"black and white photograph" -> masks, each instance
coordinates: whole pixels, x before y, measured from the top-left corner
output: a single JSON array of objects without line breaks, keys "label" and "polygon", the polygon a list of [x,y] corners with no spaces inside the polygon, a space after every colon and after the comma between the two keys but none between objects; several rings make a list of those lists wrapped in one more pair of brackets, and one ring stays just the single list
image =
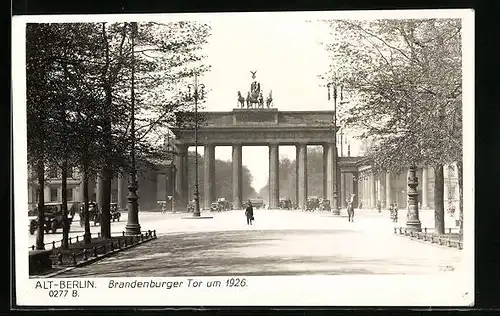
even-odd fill
[{"label": "black and white photograph", "polygon": [[15,269],[16,301],[19,306],[373,306],[472,306],[474,302],[474,11],[458,10],[356,11],[14,16],[12,24],[14,157]]}]

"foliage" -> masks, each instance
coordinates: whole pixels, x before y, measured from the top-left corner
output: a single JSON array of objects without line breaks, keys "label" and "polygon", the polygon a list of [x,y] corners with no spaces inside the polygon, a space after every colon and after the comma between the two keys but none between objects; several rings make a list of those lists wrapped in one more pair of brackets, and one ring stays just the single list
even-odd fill
[{"label": "foliage", "polygon": [[[216,159],[215,162],[216,189],[215,190],[216,198],[223,197],[229,201],[233,201],[232,172],[232,162]],[[255,197],[256,193],[251,184],[253,179],[249,169],[243,165],[242,168],[242,198],[243,200],[248,198]],[[192,151],[188,151],[188,183],[190,194],[190,200],[194,198],[195,176],[195,153]],[[200,194],[200,201],[203,201],[204,191],[204,158],[198,153],[199,192]]]},{"label": "foliage", "polygon": [[[309,146],[307,152],[307,168],[308,190],[308,196],[314,196],[323,197],[323,179],[324,175],[323,168],[323,152],[321,147],[315,147]],[[296,199],[296,161],[285,158],[281,158],[279,164],[279,186],[280,198],[289,198],[294,202]],[[259,191],[259,195],[263,197],[267,201],[269,197],[269,182]]]},{"label": "foliage", "polygon": [[431,165],[447,163],[457,160],[462,155],[461,134],[461,25],[460,20],[444,19],[429,19],[425,20],[384,20],[364,21],[338,20],[328,21],[332,31],[332,42],[325,46],[331,54],[332,62],[331,68],[324,78],[333,79],[352,97],[344,112],[338,111],[342,121],[347,125],[362,131],[361,138],[371,138],[375,142],[368,154],[373,160],[377,169],[401,170],[411,165]]}]

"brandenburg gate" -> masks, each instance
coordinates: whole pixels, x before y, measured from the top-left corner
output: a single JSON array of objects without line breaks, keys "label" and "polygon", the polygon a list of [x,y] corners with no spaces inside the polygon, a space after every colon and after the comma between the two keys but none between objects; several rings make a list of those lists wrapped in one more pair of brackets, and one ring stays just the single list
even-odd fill
[{"label": "brandenburg gate", "polygon": [[[333,125],[334,111],[280,111],[275,108],[269,107],[265,108],[263,104],[255,108],[243,108],[243,102],[242,107],[226,112],[199,112],[199,126],[197,130],[197,144],[204,147],[204,207],[209,208],[211,203],[216,200],[215,191],[215,146],[232,146],[233,200],[233,208],[240,209],[242,205],[242,146],[267,146],[269,150],[269,208],[278,208],[280,194],[279,189],[279,145],[292,145],[296,147],[297,175],[297,184],[296,201],[300,207],[304,206],[307,200],[307,145],[319,145],[323,146],[324,177],[323,182],[324,198],[333,201],[335,188],[339,177],[337,165],[337,157]],[[188,205],[188,172],[187,155],[188,147],[195,145],[195,134],[193,128],[193,116],[189,124],[182,126],[182,121],[190,121],[185,119],[195,113],[178,112],[176,117],[178,124],[172,131],[176,137],[174,143],[177,148],[175,163],[177,171],[175,178],[175,194],[177,198],[176,205]]]}]

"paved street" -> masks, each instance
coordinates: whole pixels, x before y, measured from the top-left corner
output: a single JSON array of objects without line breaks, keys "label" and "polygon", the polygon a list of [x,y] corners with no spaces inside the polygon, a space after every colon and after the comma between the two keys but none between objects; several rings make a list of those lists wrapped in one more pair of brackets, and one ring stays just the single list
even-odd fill
[{"label": "paved street", "polygon": [[[254,226],[247,226],[243,211],[212,213],[214,219],[183,219],[187,214],[140,213],[141,229],[157,229],[158,239],[90,265],[72,270],[58,277],[86,276],[90,277],[173,276],[206,275],[274,275],[323,274],[330,275],[361,274],[429,274],[456,270],[463,260],[463,251],[420,242],[393,235],[392,228],[396,225],[390,221],[385,211],[380,214],[375,211],[359,210],[354,223],[348,223],[346,216],[333,216],[329,213],[276,210],[256,210]],[[422,211],[423,226],[433,227],[432,211]],[[113,230],[122,230],[125,223],[113,223]],[[400,211],[400,226],[404,226],[405,214]]]}]

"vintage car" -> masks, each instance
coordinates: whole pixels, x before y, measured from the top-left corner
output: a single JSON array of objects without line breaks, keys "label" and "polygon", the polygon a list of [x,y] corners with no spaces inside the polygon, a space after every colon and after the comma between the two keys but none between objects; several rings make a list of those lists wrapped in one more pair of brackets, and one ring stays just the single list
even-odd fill
[{"label": "vintage car", "polygon": [[[89,206],[88,212],[89,216],[89,222],[94,222],[94,226],[97,226],[98,222],[99,224],[101,220],[101,213],[97,203],[93,201],[91,201],[88,206]],[[80,225],[82,228],[85,224],[85,217],[83,213],[84,211],[84,205],[82,202],[80,209],[80,215],[79,213],[80,219]]]},{"label": "vintage car", "polygon": [[[62,203],[57,203],[51,202],[49,203],[45,203],[44,224],[44,229],[46,233],[53,232],[51,233],[56,233],[58,229],[63,228],[63,222]],[[39,227],[38,217],[30,220],[29,228],[30,234],[34,234],[34,233]],[[72,214],[68,210],[68,224],[71,225],[73,218]],[[36,215],[38,212],[36,209]]]},{"label": "vintage car", "polygon": [[252,198],[248,200],[252,203],[253,208],[258,209],[260,209],[264,207],[264,203],[262,198],[258,197],[260,198]]},{"label": "vintage car", "polygon": [[219,204],[216,202],[212,202],[214,203],[211,203],[210,207],[210,211],[213,212],[218,212],[220,211]]},{"label": "vintage car", "polygon": [[111,203],[110,206],[110,220],[114,222],[116,219],[116,221],[120,221],[121,213],[118,207],[118,204],[116,203]]},{"label": "vintage car", "polygon": [[231,203],[224,198],[218,198],[217,201],[218,206],[221,212],[222,211],[227,211],[232,209],[232,207]]},{"label": "vintage car", "polygon": [[320,209],[322,211],[330,211],[331,209],[330,201],[325,199],[323,199],[320,204],[319,210]]},{"label": "vintage car", "polygon": [[312,196],[310,197],[308,197],[306,204],[306,211],[313,211],[319,209],[320,205],[320,201],[318,197]]},{"label": "vintage car", "polygon": [[292,209],[292,203],[290,199],[280,199],[279,204],[279,208],[281,209],[285,209],[289,210]]}]

